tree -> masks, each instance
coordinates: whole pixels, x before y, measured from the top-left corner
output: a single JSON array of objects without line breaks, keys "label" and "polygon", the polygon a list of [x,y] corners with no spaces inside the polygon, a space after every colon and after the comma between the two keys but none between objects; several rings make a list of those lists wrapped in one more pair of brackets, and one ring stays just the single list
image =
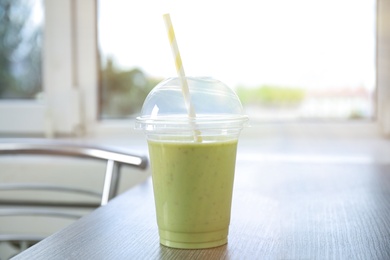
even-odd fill
[{"label": "tree", "polygon": [[41,48],[42,29],[40,25],[33,24],[31,18],[34,2],[27,0],[1,0],[0,3],[0,98],[31,98],[42,89]]},{"label": "tree", "polygon": [[101,113],[103,117],[114,118],[121,118],[133,115],[139,112],[146,97],[150,91],[160,80],[148,77],[141,69],[135,68],[128,70],[120,69],[114,62],[112,58],[108,58],[100,73],[100,101]]}]

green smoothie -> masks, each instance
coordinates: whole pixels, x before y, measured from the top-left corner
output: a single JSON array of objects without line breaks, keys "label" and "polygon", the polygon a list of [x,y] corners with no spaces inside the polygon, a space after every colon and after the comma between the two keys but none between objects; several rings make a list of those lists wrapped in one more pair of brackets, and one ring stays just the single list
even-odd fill
[{"label": "green smoothie", "polygon": [[171,247],[182,248],[206,248],[219,246],[227,243],[228,227],[229,227],[233,184],[236,156],[237,140],[229,141],[208,142],[196,143],[154,141],[148,140],[151,164],[157,217],[161,244]]}]

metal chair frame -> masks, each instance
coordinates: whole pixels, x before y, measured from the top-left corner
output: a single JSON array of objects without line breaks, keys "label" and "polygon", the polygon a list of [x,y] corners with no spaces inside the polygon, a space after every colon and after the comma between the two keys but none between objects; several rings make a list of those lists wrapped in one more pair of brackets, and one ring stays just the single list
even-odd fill
[{"label": "metal chair frame", "polygon": [[[114,198],[118,193],[121,166],[126,165],[140,169],[145,169],[147,166],[147,157],[128,153],[110,148],[106,146],[96,146],[75,144],[51,140],[47,141],[17,142],[12,142],[0,143],[0,155],[43,155],[82,158],[107,161],[102,193],[71,187],[54,185],[17,183],[7,184],[0,184],[0,191],[11,190],[39,190],[69,192],[83,194],[100,197],[100,204],[94,203],[66,203],[38,202],[10,201],[0,200],[0,205],[7,206],[13,205],[20,206],[30,206],[26,209],[4,209],[0,210],[0,216],[20,216],[25,215],[38,216],[36,215],[78,219],[80,215],[71,213],[52,210],[46,208],[52,206],[69,207],[75,208],[80,207],[93,208],[106,205],[110,199]],[[16,241],[20,242],[21,250],[25,249],[29,242],[37,242],[44,238],[38,235],[22,235],[0,234],[0,241]],[[44,209],[34,209],[34,206],[47,207]]]}]

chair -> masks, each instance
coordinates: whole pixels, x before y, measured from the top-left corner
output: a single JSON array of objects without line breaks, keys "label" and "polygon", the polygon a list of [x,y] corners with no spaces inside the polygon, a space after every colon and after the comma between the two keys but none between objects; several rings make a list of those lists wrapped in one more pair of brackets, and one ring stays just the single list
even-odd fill
[{"label": "chair", "polygon": [[[43,141],[12,142],[0,143],[0,156],[9,156],[22,155],[36,158],[36,156],[49,156],[49,158],[59,157],[68,158],[89,159],[101,161],[105,161],[106,163],[103,185],[100,192],[83,188],[65,185],[54,184],[50,184],[46,182],[14,182],[0,183],[0,226],[3,217],[14,218],[17,216],[43,216],[51,218],[59,218],[75,220],[81,217],[94,208],[107,204],[109,200],[115,197],[118,193],[121,167],[126,165],[143,170],[147,168],[147,158],[145,157],[113,149],[106,146],[96,146],[84,145],[48,140]],[[5,233],[0,231],[0,244],[3,242],[11,243],[20,252],[46,237],[41,234],[15,234]],[[45,195],[46,199],[31,199],[9,198],[1,194],[9,191],[28,192],[27,194],[34,192],[44,193],[52,192],[60,194],[58,195]],[[90,196],[98,199],[82,200],[78,199],[66,200],[53,200],[53,197],[63,198],[65,194],[79,194],[79,196]],[[0,165],[0,176],[5,173]]]}]

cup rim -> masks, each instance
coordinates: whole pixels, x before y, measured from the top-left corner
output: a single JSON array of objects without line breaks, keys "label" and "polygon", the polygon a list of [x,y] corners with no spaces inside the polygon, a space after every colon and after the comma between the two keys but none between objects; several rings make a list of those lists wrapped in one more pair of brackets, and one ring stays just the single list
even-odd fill
[{"label": "cup rim", "polygon": [[159,116],[154,118],[150,116],[140,116],[136,118],[135,128],[140,130],[153,131],[165,129],[173,129],[192,130],[196,125],[196,129],[202,130],[203,129],[241,129],[247,126],[249,120],[248,116],[244,115],[229,115],[217,114],[215,115],[201,115],[191,118],[187,116],[179,115],[169,115]]}]

